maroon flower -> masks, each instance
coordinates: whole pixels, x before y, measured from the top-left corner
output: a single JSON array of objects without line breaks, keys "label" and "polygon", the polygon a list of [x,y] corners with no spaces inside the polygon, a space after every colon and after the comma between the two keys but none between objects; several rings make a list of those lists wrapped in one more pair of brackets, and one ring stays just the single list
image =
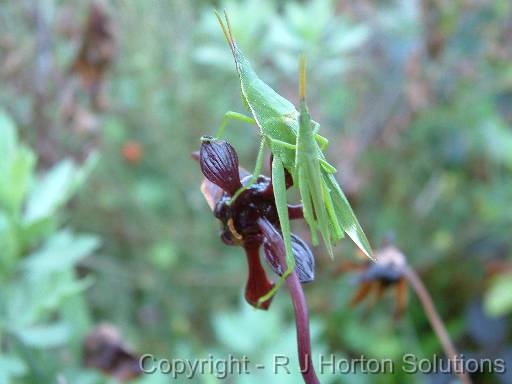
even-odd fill
[{"label": "maroon flower", "polygon": [[[234,202],[230,204],[231,198],[239,188],[248,183],[251,178],[244,170],[240,170],[238,166],[238,157],[235,150],[229,143],[209,137],[203,137],[199,157],[201,169],[207,180],[203,183],[202,190],[210,206],[214,210],[214,214],[222,223],[221,239],[228,245],[241,245],[245,250],[249,267],[248,280],[246,286],[245,298],[252,305],[257,307],[258,300],[274,286],[269,280],[261,264],[259,254],[259,249],[263,244],[265,259],[276,275],[282,276],[283,270],[277,255],[281,250],[277,250],[270,239],[275,235],[264,228],[258,223],[258,219],[263,218],[268,221],[279,237],[281,237],[278,217],[273,194],[272,182],[270,178],[263,176],[259,176],[256,181],[240,194]],[[314,257],[306,243],[294,234],[292,242],[298,275],[301,282],[311,282],[314,278]],[[290,206],[290,218],[302,218],[302,208],[297,206]],[[261,309],[268,309],[271,299],[260,305]],[[291,178],[288,174],[289,186],[291,186]]]},{"label": "maroon flower", "polygon": [[[225,244],[242,246],[246,254],[249,269],[245,292],[245,297],[248,303],[257,308],[268,310],[271,298],[258,306],[260,298],[270,291],[274,285],[269,279],[260,261],[259,250],[262,245],[266,262],[277,275],[281,276],[287,268],[285,249],[273,193],[272,179],[261,175],[232,202],[231,198],[242,186],[247,184],[252,178],[246,171],[238,168],[238,158],[232,146],[228,142],[203,137],[198,159],[203,173],[205,177],[201,189],[216,218],[220,220],[222,227],[220,237]],[[305,298],[301,284],[314,280],[314,257],[307,244],[296,235],[292,235],[292,244],[296,265],[286,282],[294,307],[296,319],[299,359],[302,374],[306,383],[318,383],[311,358],[308,312]],[[302,206],[293,206],[288,207],[290,219],[303,218]],[[286,173],[287,188],[292,186],[292,176]]]}]

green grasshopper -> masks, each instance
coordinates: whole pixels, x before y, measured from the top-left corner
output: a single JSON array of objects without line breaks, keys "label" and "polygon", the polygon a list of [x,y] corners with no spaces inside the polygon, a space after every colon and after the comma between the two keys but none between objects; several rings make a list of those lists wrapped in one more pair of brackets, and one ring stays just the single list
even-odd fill
[{"label": "green grasshopper", "polygon": [[305,59],[300,59],[300,79],[299,83],[300,103],[298,112],[293,104],[281,96],[259,78],[237,45],[233,37],[228,17],[225,11],[225,24],[219,12],[215,12],[233,55],[241,86],[242,102],[253,117],[230,111],[226,113],[216,135],[221,138],[229,120],[237,120],[256,125],[260,130],[261,142],[252,179],[232,197],[232,202],[246,188],[255,181],[263,165],[265,149],[268,145],[273,155],[272,174],[275,200],[286,252],[287,269],[273,289],[261,298],[259,302],[265,302],[276,292],[289,275],[295,266],[295,260],[292,251],[291,237],[285,181],[285,168],[292,176],[294,185],[298,186],[303,206],[304,217],[310,229],[313,244],[318,245],[317,232],[320,232],[324,244],[331,257],[333,256],[332,242],[344,237],[344,231],[368,257],[372,258],[372,251],[368,241],[334,175],[336,169],[326,161],[323,151],[329,141],[318,134],[320,126],[317,122],[311,120],[305,100],[306,92]]}]

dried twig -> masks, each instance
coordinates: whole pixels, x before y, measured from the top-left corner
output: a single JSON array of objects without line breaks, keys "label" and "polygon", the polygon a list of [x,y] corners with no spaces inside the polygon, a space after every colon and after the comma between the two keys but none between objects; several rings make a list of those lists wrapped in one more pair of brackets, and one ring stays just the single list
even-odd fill
[{"label": "dried twig", "polygon": [[422,281],[413,269],[406,265],[403,272],[407,280],[413,288],[419,299],[423,307],[424,311],[430,322],[442,346],[445,353],[455,372],[464,384],[471,384],[471,380],[461,365],[461,367],[457,367],[457,358],[459,355],[434,305],[431,297],[428,291]]}]

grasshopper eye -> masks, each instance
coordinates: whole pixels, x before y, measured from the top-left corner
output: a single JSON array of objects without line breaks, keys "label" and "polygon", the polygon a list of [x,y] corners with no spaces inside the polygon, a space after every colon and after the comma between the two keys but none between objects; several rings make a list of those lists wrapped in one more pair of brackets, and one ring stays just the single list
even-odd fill
[{"label": "grasshopper eye", "polygon": [[218,186],[232,196],[238,189],[242,187],[239,174],[238,165],[239,167],[238,157],[233,147],[227,142],[220,140],[209,139],[207,140],[202,140],[199,156],[199,159],[202,172],[207,179]]}]

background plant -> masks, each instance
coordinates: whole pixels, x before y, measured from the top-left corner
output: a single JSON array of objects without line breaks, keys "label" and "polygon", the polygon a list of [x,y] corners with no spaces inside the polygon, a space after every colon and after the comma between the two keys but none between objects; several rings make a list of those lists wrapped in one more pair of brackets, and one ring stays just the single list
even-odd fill
[{"label": "background plant", "polygon": [[99,239],[95,236],[74,233],[69,227],[62,225],[61,209],[84,180],[92,161],[80,168],[69,160],[63,160],[43,174],[35,174],[36,156],[29,148],[19,142],[14,124],[4,112],[0,111],[0,151],[2,158],[0,165],[0,234],[1,262],[0,279],[2,288],[0,292],[0,382],[10,382],[15,378],[22,380],[51,381],[57,367],[61,367],[65,359],[54,358],[60,354],[71,354],[73,366],[80,365],[78,359],[82,338],[90,323],[89,312],[82,292],[92,283],[92,278],[78,278],[75,269],[80,261],[99,246]]},{"label": "background plant", "polygon": [[[313,44],[309,55],[310,111],[321,123],[331,141],[328,157],[338,167],[341,184],[374,246],[392,229],[397,243],[425,282],[458,348],[465,354],[510,358],[510,275],[505,266],[511,262],[511,138],[510,5],[508,1],[364,1],[260,2],[257,8],[248,1],[105,1],[118,37],[118,51],[106,76],[107,108],[101,112],[91,111],[83,94],[77,98],[81,119],[65,120],[60,112],[63,85],[70,77],[68,70],[80,47],[82,25],[87,15],[88,2],[51,0],[37,2],[47,26],[50,44],[44,49],[36,49],[40,29],[36,28],[34,1],[3,2],[0,8],[0,104],[18,125],[21,141],[39,150],[45,131],[38,128],[42,121],[52,128],[54,162],[39,163],[42,172],[68,156],[83,162],[82,154],[95,147],[102,158],[63,216],[66,224],[80,232],[94,233],[102,238],[102,248],[80,262],[80,272],[95,278],[84,295],[93,323],[108,321],[115,324],[139,352],[153,351],[161,356],[204,356],[209,350],[227,350],[233,342],[216,329],[214,318],[239,311],[245,265],[237,250],[224,247],[217,239],[216,226],[197,188],[201,177],[189,154],[198,147],[198,138],[218,126],[226,109],[243,110],[236,92],[237,83],[232,64],[204,54],[204,47],[217,47],[228,61],[224,44],[211,10],[227,8],[233,20],[242,20],[235,33],[266,81],[296,103],[296,68],[287,67],[287,57],[296,57],[296,47]],[[440,348],[416,300],[412,300],[402,322],[396,327],[390,314],[391,299],[382,301],[370,313],[365,305],[350,311],[347,305],[355,289],[350,277],[330,278],[333,263],[318,253],[317,282],[306,291],[318,332],[316,340],[329,351],[397,360],[406,352],[429,357]],[[339,382],[417,383],[443,379],[399,374],[376,377],[361,375],[334,378]],[[43,121],[37,117],[36,61],[49,56]],[[232,137],[243,164],[254,164],[255,135],[234,133]],[[320,15],[309,41],[292,20],[292,13]],[[136,141],[143,151],[137,164],[126,160],[121,150],[128,141]],[[341,51],[326,49],[330,34],[338,30],[341,36],[357,35],[350,44],[337,37],[333,42],[351,47]],[[283,329],[291,324],[290,308],[276,300],[274,311],[282,313]],[[340,259],[354,258],[350,244],[340,244],[335,251]],[[478,382],[510,382],[510,377],[483,377]],[[67,372],[63,360],[56,359],[51,372]],[[88,370],[80,370],[97,382],[106,380]],[[498,260],[503,267],[487,272]],[[72,360],[78,362],[78,352],[69,352]]]}]

